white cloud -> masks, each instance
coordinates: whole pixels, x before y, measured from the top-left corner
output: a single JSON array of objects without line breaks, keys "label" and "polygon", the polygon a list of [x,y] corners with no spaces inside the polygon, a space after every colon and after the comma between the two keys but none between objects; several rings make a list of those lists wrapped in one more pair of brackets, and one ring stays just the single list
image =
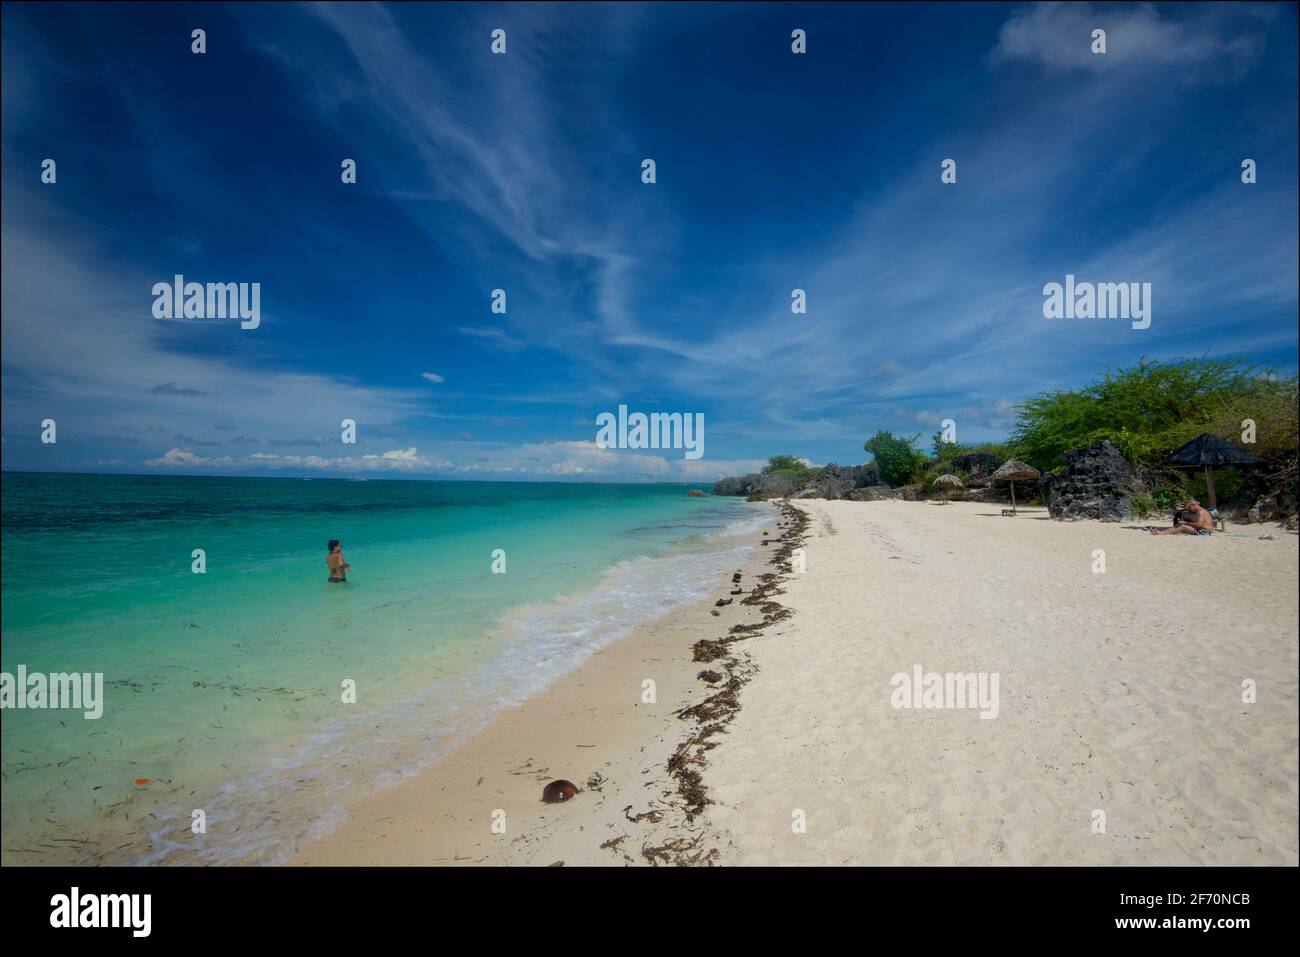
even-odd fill
[{"label": "white cloud", "polygon": [[761,460],[695,460],[624,450],[601,449],[593,440],[528,443],[517,446],[490,446],[464,443],[440,456],[422,456],[415,446],[372,454],[336,457],[258,452],[239,459],[209,459],[175,448],[162,457],[144,463],[153,466],[236,469],[241,471],[280,470],[304,470],[345,473],[364,471],[481,479],[507,476],[513,479],[617,481],[710,482],[724,476],[756,472],[766,463]]},{"label": "white cloud", "polygon": [[433,383],[438,384],[444,383],[446,381],[444,376],[435,373],[427,372],[422,372],[421,377],[426,380]]},{"label": "white cloud", "polygon": [[148,460],[143,464],[151,466],[158,466],[192,468],[196,467],[207,468],[218,468],[233,465],[233,460],[227,456],[217,458],[200,456],[190,452],[176,448],[172,448],[159,458]]},{"label": "white cloud", "polygon": [[380,471],[433,472],[451,467],[449,462],[421,457],[415,446],[406,449],[385,451],[381,454],[366,454],[358,456],[330,457],[315,455],[304,455],[264,453],[254,453],[241,460],[241,465],[258,468],[331,470],[344,472],[361,470]]},{"label": "white cloud", "polygon": [[686,481],[712,481],[725,476],[757,471],[765,463],[761,460],[690,460],[678,455],[662,455],[630,450],[602,449],[592,440],[578,441],[574,440],[527,444],[484,456],[488,461],[460,467],[458,471],[507,472],[533,477],[584,478],[592,480],[681,482]]},{"label": "white cloud", "polygon": [[[1216,11],[1198,17],[1194,11],[1186,11],[1189,19],[1175,20],[1165,17],[1156,7],[1145,4],[1131,6],[1070,3],[1038,3],[1014,13],[1000,30],[998,42],[990,57],[990,62],[1029,61],[1057,71],[1084,70],[1101,73],[1117,66],[1162,67],[1173,65],[1195,66],[1195,79],[1206,79],[1206,73],[1237,72],[1255,59],[1263,47],[1263,35],[1259,32],[1241,32],[1242,17],[1225,18]],[[1106,53],[1092,53],[1092,30],[1099,28],[1106,30]]]},{"label": "white cloud", "polygon": [[392,450],[384,452],[380,458],[404,461],[414,461],[417,457],[417,450],[414,446],[403,450]]},{"label": "white cloud", "polygon": [[[421,409],[428,392],[418,389],[364,387],[327,375],[241,366],[225,357],[234,347],[204,356],[195,343],[216,337],[257,336],[234,325],[220,327],[159,322],[151,318],[149,290],[155,278],[111,258],[92,225],[60,212],[40,198],[6,191],[0,344],[5,360],[4,427],[48,416],[77,423],[81,435],[195,434],[195,415],[238,421],[246,433],[263,436],[308,434],[320,428],[322,417],[334,424],[349,417],[373,427],[394,425]],[[152,388],[165,375],[167,389]]]}]

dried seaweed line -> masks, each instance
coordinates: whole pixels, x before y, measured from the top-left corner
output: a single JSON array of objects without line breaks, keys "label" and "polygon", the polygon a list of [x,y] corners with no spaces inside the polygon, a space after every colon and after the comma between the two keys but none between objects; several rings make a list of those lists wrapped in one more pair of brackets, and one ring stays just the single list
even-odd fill
[{"label": "dried seaweed line", "polygon": [[[757,607],[763,618],[758,624],[735,624],[724,638],[698,641],[693,647],[693,661],[716,664],[723,670],[702,670],[698,677],[714,686],[725,678],[723,687],[700,702],[677,713],[680,718],[696,720],[705,726],[680,744],[667,763],[668,775],[677,783],[677,795],[684,801],[685,820],[690,824],[711,802],[699,768],[706,766],[705,753],[717,745],[710,738],[724,731],[740,708],[739,691],[758,670],[746,654],[743,660],[732,653],[728,646],[760,633],[773,624],[788,619],[794,613],[771,598],[784,593],[781,583],[794,572],[790,559],[794,550],[804,544],[810,520],[806,514],[788,503],[782,502],[780,528],[779,544],[767,563],[778,570],[758,575],[758,585],[739,604]],[[702,834],[691,838],[673,838],[656,847],[644,846],[641,855],[656,867],[660,863],[686,866],[711,865],[719,853],[718,848],[701,849]],[[741,576],[737,572],[731,581],[738,582]]]}]

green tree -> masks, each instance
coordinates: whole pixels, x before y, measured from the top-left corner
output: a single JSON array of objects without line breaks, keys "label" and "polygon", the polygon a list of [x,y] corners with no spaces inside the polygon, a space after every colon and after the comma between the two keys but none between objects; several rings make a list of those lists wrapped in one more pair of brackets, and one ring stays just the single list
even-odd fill
[{"label": "green tree", "polygon": [[794,470],[808,468],[806,464],[797,457],[792,455],[777,455],[769,457],[768,464],[761,471],[766,474],[788,472]]},{"label": "green tree", "polygon": [[765,474],[781,475],[790,478],[797,489],[810,479],[816,470],[811,468],[806,462],[793,455],[776,455],[769,458],[768,463],[761,471]]},{"label": "green tree", "polygon": [[919,471],[925,458],[917,448],[919,435],[908,437],[894,436],[890,431],[878,431],[875,436],[864,443],[864,449],[872,454],[878,464],[882,479],[891,486],[905,485],[913,475]]},{"label": "green tree", "polygon": [[935,457],[941,461],[946,461],[962,453],[964,447],[958,442],[947,442],[944,438],[944,430],[938,429],[931,438],[931,444]]}]

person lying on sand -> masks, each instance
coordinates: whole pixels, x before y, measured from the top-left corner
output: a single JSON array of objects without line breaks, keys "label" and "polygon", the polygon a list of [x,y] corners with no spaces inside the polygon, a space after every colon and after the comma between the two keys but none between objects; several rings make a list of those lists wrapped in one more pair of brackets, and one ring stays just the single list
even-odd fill
[{"label": "person lying on sand", "polygon": [[1196,500],[1191,500],[1186,505],[1186,510],[1192,513],[1191,521],[1183,520],[1176,521],[1172,527],[1163,529],[1153,526],[1148,526],[1148,530],[1154,535],[1185,534],[1210,535],[1214,529],[1214,521],[1209,511],[1205,509]]},{"label": "person lying on sand", "polygon": [[341,549],[341,544],[339,540],[329,540],[328,544],[327,565],[329,572],[328,582],[341,583],[347,583],[346,572],[350,571],[351,567],[344,559]]}]

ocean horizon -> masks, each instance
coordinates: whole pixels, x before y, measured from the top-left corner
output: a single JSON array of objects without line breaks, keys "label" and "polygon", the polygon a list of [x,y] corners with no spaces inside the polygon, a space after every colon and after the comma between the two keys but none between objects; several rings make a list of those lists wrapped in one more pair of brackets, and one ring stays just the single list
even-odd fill
[{"label": "ocean horizon", "polygon": [[[346,801],[405,779],[465,740],[494,717],[645,621],[706,595],[715,577],[753,551],[741,537],[769,517],[768,507],[732,499],[690,496],[683,484],[394,481],[242,477],[58,475],[6,472],[3,483],[3,672],[103,674],[103,715],[35,708],[7,710],[3,728],[5,863],[279,863],[344,820]],[[326,541],[339,538],[353,571],[346,586],[326,583]],[[195,809],[221,840],[190,832]],[[355,684],[355,703],[344,702],[348,682]],[[240,819],[234,837],[220,825]]]}]

